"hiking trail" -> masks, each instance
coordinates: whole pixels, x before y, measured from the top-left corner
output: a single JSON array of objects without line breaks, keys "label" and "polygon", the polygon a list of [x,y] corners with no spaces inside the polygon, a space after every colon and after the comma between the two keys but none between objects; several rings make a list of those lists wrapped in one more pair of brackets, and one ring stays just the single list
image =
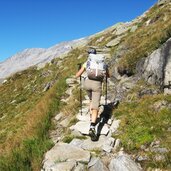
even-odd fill
[{"label": "hiking trail", "polygon": [[[120,139],[114,138],[115,133],[116,134],[119,127],[120,120],[115,119],[112,113],[112,103],[108,100],[105,106],[105,97],[103,96],[101,97],[100,108],[99,116],[97,120],[96,130],[100,135],[98,141],[92,142],[89,136],[90,121],[89,102],[87,94],[83,99],[82,104],[82,115],[80,111],[76,115],[78,122],[70,127],[71,133],[75,138],[69,143],[62,142],[62,133],[63,129],[67,128],[69,124],[70,117],[65,118],[62,113],[58,113],[55,117],[56,130],[51,131],[51,138],[55,144],[53,148],[52,148],[45,154],[43,162],[43,167],[40,171],[86,171],[84,170],[93,171],[141,171],[142,169],[139,164],[135,163],[128,154],[125,153],[121,143]],[[72,95],[72,91],[78,84],[79,80],[76,81],[74,78],[69,78],[66,80],[68,87],[66,94],[70,95],[65,99],[60,100],[67,102]]]}]

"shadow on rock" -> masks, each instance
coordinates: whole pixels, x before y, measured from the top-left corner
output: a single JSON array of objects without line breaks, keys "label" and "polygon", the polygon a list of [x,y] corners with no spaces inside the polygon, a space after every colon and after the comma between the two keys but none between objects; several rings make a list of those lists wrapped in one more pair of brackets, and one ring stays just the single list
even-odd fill
[{"label": "shadow on rock", "polygon": [[97,120],[97,124],[98,124],[97,129],[97,133],[98,139],[101,133],[101,131],[103,127],[107,122],[108,124],[108,120],[111,118],[113,110],[116,109],[119,104],[119,101],[117,100],[115,101],[110,103],[106,105],[103,105],[104,109],[100,116]]}]

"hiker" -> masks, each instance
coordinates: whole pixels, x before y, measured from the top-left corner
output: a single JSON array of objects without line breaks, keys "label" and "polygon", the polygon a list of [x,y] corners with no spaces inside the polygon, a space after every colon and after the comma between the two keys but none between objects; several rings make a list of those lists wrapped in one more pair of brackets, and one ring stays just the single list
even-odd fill
[{"label": "hiker", "polygon": [[[88,50],[88,55],[89,53],[88,59],[82,66],[80,70],[76,73],[76,78],[80,77],[80,79],[85,70],[87,75],[84,79],[83,86],[86,91],[87,91],[90,101],[90,111],[91,119],[90,117],[91,122],[90,126],[89,133],[90,136],[92,141],[97,141],[98,137],[98,136],[95,129],[97,117],[98,117],[99,106],[102,92],[102,84],[103,80],[105,77],[109,77],[109,74],[107,66],[104,62],[104,56],[100,54],[96,54],[96,49],[92,48]],[[95,67],[93,61],[96,60],[98,61],[99,68],[101,67],[101,70],[100,70]]]}]

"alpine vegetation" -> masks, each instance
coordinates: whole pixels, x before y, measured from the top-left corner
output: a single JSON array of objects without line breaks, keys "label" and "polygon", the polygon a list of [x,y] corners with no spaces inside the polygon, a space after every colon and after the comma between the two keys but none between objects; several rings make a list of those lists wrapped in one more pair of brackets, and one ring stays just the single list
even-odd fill
[{"label": "alpine vegetation", "polygon": [[[60,44],[48,49],[27,49],[22,52],[15,55],[0,65],[0,95],[0,170],[5,171],[17,171],[22,170],[27,171],[34,170],[55,171],[68,170],[72,171],[81,170],[102,170],[111,171],[115,170],[126,171],[139,171],[143,170],[152,171],[171,171],[171,66],[171,0],[161,0],[142,15],[132,21],[124,23],[119,23],[98,33],[82,39]],[[85,84],[87,79],[91,79],[98,82],[99,89],[96,91],[92,88],[85,89]],[[18,59],[24,64],[24,68],[15,64]],[[96,53],[90,53],[88,49],[95,49]],[[37,57],[38,61],[31,61],[32,57]],[[14,64],[14,71],[8,68]],[[90,63],[96,59],[93,57],[97,57],[94,64]]]}]

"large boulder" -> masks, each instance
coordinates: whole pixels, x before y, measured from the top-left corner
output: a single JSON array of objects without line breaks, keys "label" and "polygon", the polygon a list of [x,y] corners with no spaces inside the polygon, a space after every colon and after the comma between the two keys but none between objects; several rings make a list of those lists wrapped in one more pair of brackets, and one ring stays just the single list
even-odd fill
[{"label": "large boulder", "polygon": [[[46,170],[57,170],[61,168],[62,166],[66,165],[67,168],[71,168],[71,170],[74,166],[73,164],[77,162],[86,163],[88,163],[90,160],[90,152],[84,150],[80,148],[69,144],[63,143],[58,143],[49,151],[45,154],[45,156],[43,164],[43,169]],[[54,168],[56,169],[53,169]]]},{"label": "large boulder", "polygon": [[144,64],[141,66],[143,66],[142,70],[142,74],[146,81],[151,84],[159,85],[166,89],[171,87],[168,87],[169,81],[171,81],[171,37],[166,43],[162,45],[162,47],[154,51],[150,56],[146,58]]},{"label": "large boulder", "polygon": [[142,171],[141,167],[136,164],[127,154],[119,154],[117,157],[112,159],[109,165],[109,170],[112,171]]},{"label": "large boulder", "polygon": [[100,159],[101,158],[93,158],[95,157],[91,158],[91,160],[88,165],[88,170],[91,171],[109,171],[107,167],[104,165]]}]

